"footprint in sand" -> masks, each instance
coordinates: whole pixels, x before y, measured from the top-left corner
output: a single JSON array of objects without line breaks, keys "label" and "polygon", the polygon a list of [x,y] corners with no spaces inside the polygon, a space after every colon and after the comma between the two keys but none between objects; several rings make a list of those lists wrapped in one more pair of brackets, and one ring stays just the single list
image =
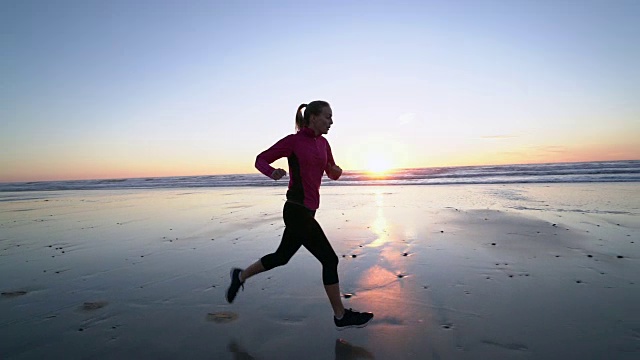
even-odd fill
[{"label": "footprint in sand", "polygon": [[18,291],[12,291],[2,292],[1,295],[2,297],[11,298],[12,298],[25,295],[27,294],[27,291],[24,291],[20,290]]},{"label": "footprint in sand", "polygon": [[522,351],[527,351],[530,349],[526,345],[518,343],[501,343],[496,341],[488,340],[483,340],[482,343],[493,346],[509,350]]},{"label": "footprint in sand", "polygon": [[105,307],[109,303],[105,301],[96,301],[94,302],[84,302],[81,308],[81,310],[88,311],[96,310]]},{"label": "footprint in sand", "polygon": [[206,321],[211,321],[217,323],[228,323],[233,321],[237,319],[238,317],[237,313],[231,312],[217,312],[213,313],[208,313],[206,317]]}]

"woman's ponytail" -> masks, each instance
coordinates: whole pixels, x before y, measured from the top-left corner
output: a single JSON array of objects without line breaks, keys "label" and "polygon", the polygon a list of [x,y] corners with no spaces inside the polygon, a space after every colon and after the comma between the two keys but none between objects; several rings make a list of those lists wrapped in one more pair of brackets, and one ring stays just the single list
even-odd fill
[{"label": "woman's ponytail", "polygon": [[301,104],[298,108],[296,114],[295,122],[296,126],[296,131],[300,131],[304,127],[308,126],[308,121],[305,122],[305,118],[302,112],[302,109],[307,107],[307,104]]},{"label": "woman's ponytail", "polygon": [[[329,107],[329,103],[325,101],[320,100],[316,100],[306,104],[301,104],[298,108],[296,114],[296,130],[299,131],[308,126],[310,121],[311,115],[320,115],[325,107]],[[302,109],[305,108],[304,115]]]}]

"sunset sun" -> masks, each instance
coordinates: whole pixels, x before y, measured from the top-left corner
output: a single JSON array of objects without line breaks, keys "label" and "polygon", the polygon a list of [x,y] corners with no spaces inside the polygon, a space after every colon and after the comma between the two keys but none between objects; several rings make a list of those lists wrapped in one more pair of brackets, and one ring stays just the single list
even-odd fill
[{"label": "sunset sun", "polygon": [[370,154],[366,161],[366,171],[373,174],[380,175],[386,173],[393,168],[392,162],[389,156],[384,154],[379,153],[375,154]]},{"label": "sunset sun", "polygon": [[402,142],[391,139],[382,135],[368,135],[358,141],[353,143],[346,153],[346,162],[348,167],[360,170],[372,176],[377,177],[385,176],[391,171],[395,169],[401,168],[406,165],[408,151]]}]

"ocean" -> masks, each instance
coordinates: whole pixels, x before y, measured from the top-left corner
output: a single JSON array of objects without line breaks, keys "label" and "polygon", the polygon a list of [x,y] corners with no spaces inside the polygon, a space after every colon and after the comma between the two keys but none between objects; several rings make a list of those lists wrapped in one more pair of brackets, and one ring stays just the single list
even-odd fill
[{"label": "ocean", "polygon": [[[640,160],[625,161],[534,164],[487,166],[476,166],[421,168],[395,170],[383,175],[374,175],[361,171],[345,171],[337,182],[324,178],[323,186],[393,185],[435,185],[458,184],[507,184],[530,183],[579,183],[602,182],[640,182]],[[0,192],[49,191],[79,190],[197,188],[220,187],[228,187],[287,186],[288,180],[272,181],[256,171],[255,174],[158,177],[92,180],[26,182],[14,183],[0,183]]]}]

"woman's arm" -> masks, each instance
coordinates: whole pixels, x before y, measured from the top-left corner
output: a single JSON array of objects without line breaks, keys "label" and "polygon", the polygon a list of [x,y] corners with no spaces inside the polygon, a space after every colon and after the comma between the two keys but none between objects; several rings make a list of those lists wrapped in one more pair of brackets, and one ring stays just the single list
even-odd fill
[{"label": "woman's arm", "polygon": [[329,143],[327,141],[327,164],[325,170],[326,173],[329,178],[333,180],[338,180],[342,173],[342,169],[338,166],[335,163]]},{"label": "woman's arm", "polygon": [[275,180],[277,180],[286,175],[286,171],[282,169],[276,169],[269,165],[278,159],[290,156],[292,149],[292,134],[279,141],[268,149],[259,154],[256,158],[255,166],[262,174]]}]

